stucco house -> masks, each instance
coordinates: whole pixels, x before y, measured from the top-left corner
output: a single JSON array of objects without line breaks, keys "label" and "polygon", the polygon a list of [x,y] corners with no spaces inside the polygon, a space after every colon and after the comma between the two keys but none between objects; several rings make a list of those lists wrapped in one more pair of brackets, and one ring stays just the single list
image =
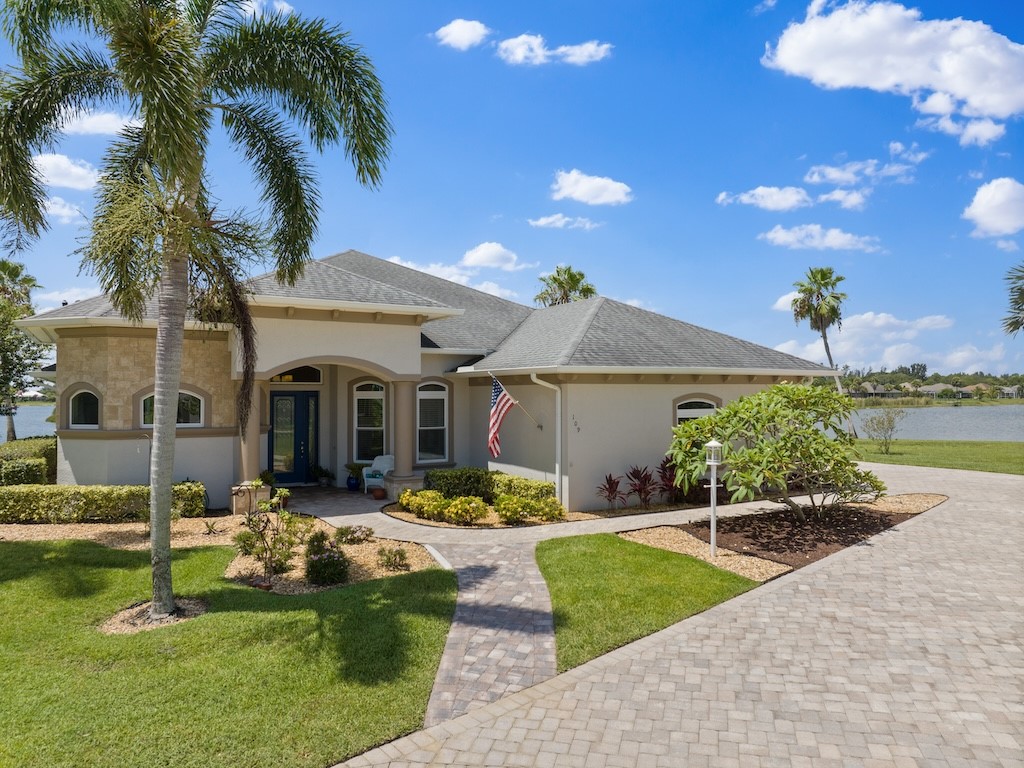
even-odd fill
[{"label": "stucco house", "polygon": [[[774,383],[830,373],[821,365],[603,297],[546,308],[529,307],[355,251],[349,251],[310,263],[296,286],[281,286],[271,274],[249,281],[258,339],[257,389],[247,435],[239,435],[234,402],[241,369],[233,329],[192,323],[187,328],[182,372],[175,477],[203,480],[214,506],[228,506],[230,486],[270,467],[281,483],[305,483],[315,466],[325,466],[343,479],[346,464],[392,453],[396,466],[387,483],[392,499],[402,487],[415,487],[427,468],[453,466],[484,466],[555,482],[562,503],[573,510],[602,506],[594,490],[607,472],[620,473],[633,464],[657,466],[669,444],[672,426]],[[19,321],[27,332],[56,346],[58,483],[146,483],[154,381],[155,310],[138,326],[123,319],[102,295]],[[492,374],[523,407],[510,411],[501,430],[501,455],[493,460],[486,448]]]}]

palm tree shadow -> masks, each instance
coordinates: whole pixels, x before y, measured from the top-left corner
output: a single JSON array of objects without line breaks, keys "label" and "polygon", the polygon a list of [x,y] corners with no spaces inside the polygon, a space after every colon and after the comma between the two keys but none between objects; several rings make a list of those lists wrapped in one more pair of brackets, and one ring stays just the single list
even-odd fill
[{"label": "palm tree shadow", "polygon": [[62,540],[58,541],[34,541],[0,542],[0,583],[42,577],[42,584],[54,597],[79,599],[94,596],[108,586],[114,573],[148,566],[150,559],[149,552],[111,549],[94,542],[83,540]]}]

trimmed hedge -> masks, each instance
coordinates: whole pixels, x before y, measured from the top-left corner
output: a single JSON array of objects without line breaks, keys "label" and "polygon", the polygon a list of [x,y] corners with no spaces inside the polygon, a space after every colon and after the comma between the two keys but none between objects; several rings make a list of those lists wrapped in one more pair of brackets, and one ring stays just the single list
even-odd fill
[{"label": "trimmed hedge", "polygon": [[0,486],[22,485],[29,484],[46,484],[47,468],[47,461],[42,458],[27,458],[23,459],[11,459],[0,464]]},{"label": "trimmed hedge", "polygon": [[[149,487],[130,485],[105,486],[99,485],[14,485],[0,488],[0,523],[60,523],[149,521]],[[201,482],[192,481],[175,484],[173,490],[172,515],[186,517],[202,517],[205,512],[205,488]]]},{"label": "trimmed hedge", "polygon": [[473,467],[464,468],[427,470],[424,475],[423,490],[433,490],[450,499],[468,496],[480,497],[490,504],[494,498],[492,472],[486,469]]},{"label": "trimmed hedge", "polygon": [[499,472],[494,472],[492,477],[493,491],[495,498],[502,495],[509,495],[534,500],[540,500],[550,497],[555,497],[555,482],[535,480]]},{"label": "trimmed hedge", "polygon": [[34,459],[44,459],[46,463],[46,469],[45,480],[39,481],[51,484],[56,483],[57,463],[57,445],[55,436],[47,437],[30,437],[0,444],[0,469],[6,463],[13,460]]}]

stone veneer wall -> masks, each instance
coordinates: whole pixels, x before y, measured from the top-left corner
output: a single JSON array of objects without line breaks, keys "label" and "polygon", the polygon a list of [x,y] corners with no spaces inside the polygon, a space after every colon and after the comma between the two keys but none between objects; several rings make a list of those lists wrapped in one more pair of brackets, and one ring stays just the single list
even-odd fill
[{"label": "stone veneer wall", "polygon": [[[109,329],[88,329],[60,330],[57,346],[57,383],[60,412],[58,418],[59,429],[66,428],[67,388],[79,384],[86,384],[100,396],[102,405],[101,430],[131,430],[139,427],[136,395],[142,392],[151,394],[154,381],[155,331],[143,328]],[[208,428],[235,427],[235,383],[231,377],[231,358],[226,331],[187,331],[183,353],[181,388],[187,390],[196,389],[206,396],[204,426]]]}]

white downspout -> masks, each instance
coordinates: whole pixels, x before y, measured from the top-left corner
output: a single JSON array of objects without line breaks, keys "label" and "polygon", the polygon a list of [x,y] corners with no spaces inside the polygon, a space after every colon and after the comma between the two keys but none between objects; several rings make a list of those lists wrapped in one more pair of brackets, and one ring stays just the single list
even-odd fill
[{"label": "white downspout", "polygon": [[531,373],[530,378],[536,384],[555,391],[555,461],[556,489],[556,498],[564,507],[563,498],[563,482],[561,470],[562,442],[561,413],[561,386],[554,385],[539,379],[536,373]]}]

